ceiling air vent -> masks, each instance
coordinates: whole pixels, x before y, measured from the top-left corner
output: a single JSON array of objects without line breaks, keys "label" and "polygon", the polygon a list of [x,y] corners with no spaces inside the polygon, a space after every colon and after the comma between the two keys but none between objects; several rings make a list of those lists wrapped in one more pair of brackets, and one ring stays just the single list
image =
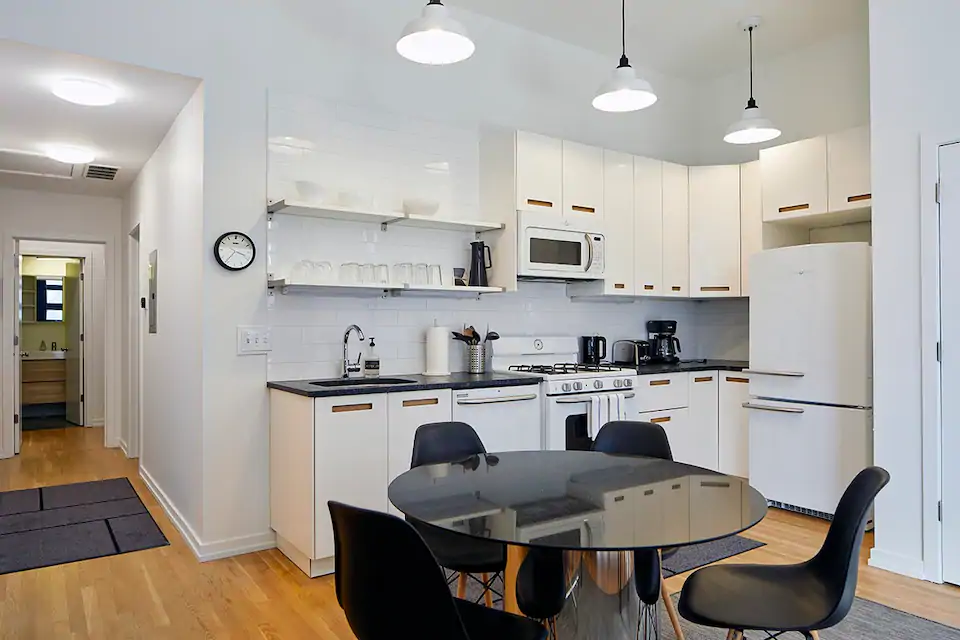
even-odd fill
[{"label": "ceiling air vent", "polygon": [[74,174],[74,165],[59,162],[48,158],[42,154],[6,149],[0,149],[0,174],[10,174],[34,176],[62,179],[71,179]]},{"label": "ceiling air vent", "polygon": [[84,173],[84,177],[90,179],[111,181],[114,180],[120,168],[101,165],[91,164],[86,166]]}]

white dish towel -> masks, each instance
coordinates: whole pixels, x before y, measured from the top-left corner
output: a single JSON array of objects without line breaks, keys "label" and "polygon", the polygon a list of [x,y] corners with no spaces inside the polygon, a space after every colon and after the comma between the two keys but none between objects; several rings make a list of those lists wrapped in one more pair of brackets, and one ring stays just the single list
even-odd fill
[{"label": "white dish towel", "polygon": [[620,421],[627,420],[628,418],[626,410],[626,396],[622,393],[616,393],[609,396],[610,407],[609,416],[609,421]]},{"label": "white dish towel", "polygon": [[610,408],[608,396],[593,395],[589,397],[590,404],[587,423],[588,438],[594,439],[598,431],[609,421]]}]

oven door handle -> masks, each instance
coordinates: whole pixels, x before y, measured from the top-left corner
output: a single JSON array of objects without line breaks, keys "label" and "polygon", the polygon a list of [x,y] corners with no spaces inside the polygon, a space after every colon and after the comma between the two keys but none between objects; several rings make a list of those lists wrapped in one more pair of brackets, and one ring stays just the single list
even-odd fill
[{"label": "oven door handle", "polygon": [[[588,397],[582,398],[559,398],[554,401],[558,404],[574,404],[587,403],[591,402],[589,395]],[[625,399],[632,399],[637,395],[634,393],[628,393],[623,395]]]},{"label": "oven door handle", "polygon": [[516,402],[534,400],[540,397],[536,394],[526,394],[528,395],[504,396],[499,396],[486,398],[464,399],[457,399],[457,405],[479,405]]}]

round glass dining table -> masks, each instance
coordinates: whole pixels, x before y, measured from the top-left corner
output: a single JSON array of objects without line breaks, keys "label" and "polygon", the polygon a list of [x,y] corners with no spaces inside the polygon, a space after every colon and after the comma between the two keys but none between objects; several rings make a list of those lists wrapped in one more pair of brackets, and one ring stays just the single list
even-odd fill
[{"label": "round glass dining table", "polygon": [[767,513],[767,500],[743,479],[668,460],[581,451],[540,451],[479,454],[455,462],[417,467],[398,476],[388,487],[389,499],[409,520],[476,538],[502,542],[508,546],[508,564],[504,579],[504,609],[519,614],[515,595],[517,571],[527,548],[562,549],[570,586],[567,602],[560,620],[564,638],[636,638],[639,604],[632,586],[632,554],[623,552],[641,549],[657,550],[688,546],[731,536],[756,525]]}]

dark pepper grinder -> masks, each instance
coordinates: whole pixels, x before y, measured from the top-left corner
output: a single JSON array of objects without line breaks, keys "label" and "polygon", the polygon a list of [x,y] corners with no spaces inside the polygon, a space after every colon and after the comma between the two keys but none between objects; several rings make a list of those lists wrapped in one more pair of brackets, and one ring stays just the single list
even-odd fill
[{"label": "dark pepper grinder", "polygon": [[476,287],[488,287],[488,278],[487,269],[492,268],[492,259],[490,249],[485,243],[481,241],[471,242],[471,252],[469,286]]}]

